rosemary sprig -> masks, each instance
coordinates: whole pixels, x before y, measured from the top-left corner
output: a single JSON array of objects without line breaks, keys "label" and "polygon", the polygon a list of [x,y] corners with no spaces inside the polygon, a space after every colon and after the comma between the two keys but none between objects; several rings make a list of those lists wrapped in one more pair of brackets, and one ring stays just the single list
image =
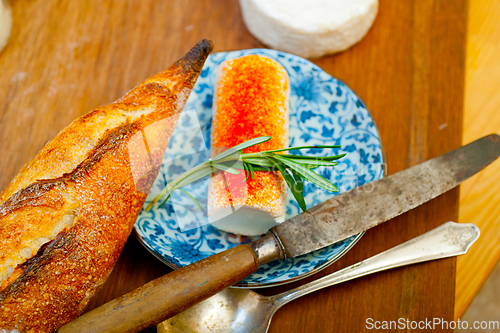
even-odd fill
[{"label": "rosemary sprig", "polygon": [[264,151],[256,153],[242,153],[243,149],[265,142],[271,139],[270,135],[252,139],[230,148],[199,165],[189,170],[168,184],[151,202],[147,207],[146,211],[150,210],[156,202],[165,197],[160,207],[166,203],[173,191],[179,189],[187,195],[201,208],[200,203],[191,195],[181,188],[220,170],[234,174],[239,174],[240,170],[246,173],[244,181],[255,178],[255,171],[279,171],[284,178],[294,197],[303,211],[307,209],[303,194],[304,187],[303,180],[309,181],[331,192],[338,192],[337,187],[329,181],[311,170],[321,166],[334,166],[338,164],[336,160],[342,158],[345,154],[330,156],[304,156],[279,153],[294,150],[320,148],[341,148],[337,145],[303,146]]}]

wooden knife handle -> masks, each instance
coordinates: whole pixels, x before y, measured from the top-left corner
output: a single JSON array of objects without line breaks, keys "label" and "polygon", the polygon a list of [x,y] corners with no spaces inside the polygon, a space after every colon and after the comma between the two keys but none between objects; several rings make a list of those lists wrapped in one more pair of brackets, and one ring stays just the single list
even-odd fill
[{"label": "wooden knife handle", "polygon": [[119,333],[130,332],[136,332],[165,320],[200,302],[243,279],[257,270],[259,265],[256,255],[250,246],[245,244],[230,249],[177,270],[152,281],[139,288],[134,290],[87,313],[60,328],[59,333],[69,332],[73,333],[82,332],[115,332]]}]

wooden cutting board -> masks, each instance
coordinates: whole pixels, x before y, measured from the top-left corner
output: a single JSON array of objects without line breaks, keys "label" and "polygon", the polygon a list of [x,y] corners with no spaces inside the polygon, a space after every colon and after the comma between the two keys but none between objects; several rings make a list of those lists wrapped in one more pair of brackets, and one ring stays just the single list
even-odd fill
[{"label": "wooden cutting board", "polygon": [[[262,47],[247,31],[242,21],[237,0],[132,0],[126,1],[98,0],[13,0],[12,5],[14,21],[12,36],[5,50],[0,53],[0,171],[0,188],[4,188],[23,165],[50,139],[74,118],[117,98],[149,76],[162,70],[183,54],[199,39],[207,37],[214,40],[217,51]],[[379,127],[388,165],[387,172],[391,174],[461,146],[465,48],[466,0],[381,0],[378,16],[373,27],[361,42],[346,52],[314,61],[324,70],[347,83],[363,99]],[[373,275],[311,294],[287,305],[276,314],[269,332],[359,332],[366,329],[366,320],[396,320],[402,318],[416,321],[435,318],[453,321],[455,259],[446,259]],[[457,219],[458,190],[454,190],[367,233],[349,253],[324,271],[298,283],[258,291],[265,294],[274,294],[327,274],[398,244],[447,221]],[[131,237],[111,276],[89,307],[93,308],[168,272],[168,268],[151,256],[135,239]]]},{"label": "wooden cutting board", "polygon": [[[487,295],[491,289],[483,290],[483,285],[499,262],[500,256],[500,160],[497,160],[482,172],[465,182],[460,188],[459,221],[473,223],[479,226],[481,230],[481,237],[471,249],[466,256],[462,256],[457,259],[457,270],[455,300],[455,318],[462,317],[474,299],[475,307],[466,317],[470,320],[473,313],[480,313],[481,317],[476,319],[498,319],[493,314],[493,309],[489,306],[490,311],[485,311],[484,296],[475,299],[476,294],[481,290],[481,294]],[[464,108],[463,145],[491,133],[500,133],[500,61],[500,2],[496,0],[469,0],[467,31],[465,97]],[[489,285],[499,285],[495,283]]]}]

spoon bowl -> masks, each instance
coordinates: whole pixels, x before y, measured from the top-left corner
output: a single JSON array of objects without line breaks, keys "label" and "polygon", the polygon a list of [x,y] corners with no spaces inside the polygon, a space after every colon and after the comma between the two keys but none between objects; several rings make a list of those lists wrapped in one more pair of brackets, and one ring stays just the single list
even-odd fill
[{"label": "spoon bowl", "polygon": [[168,332],[171,333],[197,333],[232,332],[236,333],[251,332],[265,332],[273,314],[271,297],[266,297],[247,289],[235,289],[231,288],[222,291],[194,307],[183,312],[157,325],[158,333]]}]

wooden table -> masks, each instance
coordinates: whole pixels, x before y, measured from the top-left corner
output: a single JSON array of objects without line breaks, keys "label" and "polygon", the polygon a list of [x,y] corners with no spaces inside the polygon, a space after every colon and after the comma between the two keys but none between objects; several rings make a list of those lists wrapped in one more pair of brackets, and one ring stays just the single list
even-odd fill
[{"label": "wooden table", "polygon": [[[233,0],[181,0],[163,1],[141,0],[119,1],[105,0],[77,1],[12,1],[14,25],[10,43],[0,55],[0,152],[0,188],[4,188],[22,166],[51,138],[74,118],[100,105],[113,101],[147,77],[165,68],[203,37],[213,38],[216,52],[261,46],[247,31],[242,21],[237,2]],[[347,83],[364,101],[378,124],[385,150],[389,175],[461,146],[465,54],[466,0],[429,0],[409,1],[381,0],[379,13],[373,28],[361,42],[346,52],[314,61],[324,70]],[[455,259],[448,259],[384,272],[327,289],[304,297],[284,307],[274,316],[270,332],[357,332],[365,330],[365,319],[384,320],[408,319],[416,321],[435,318],[453,321],[455,289]],[[458,217],[458,190],[454,190],[367,233],[355,247],[339,261],[314,276],[294,284],[259,291],[266,294],[273,294],[320,277],[391,247]],[[150,255],[135,239],[131,237],[109,279],[88,308],[93,308],[170,271]]]},{"label": "wooden table", "polygon": [[[463,143],[465,144],[490,133],[500,133],[500,61],[500,2],[495,0],[470,0],[468,13],[466,79],[463,136]],[[497,160],[485,170],[465,182],[460,188],[459,222],[473,223],[479,226],[481,230],[481,236],[476,245],[472,247],[468,255],[459,257],[457,261],[456,295],[455,300],[455,318],[462,316],[500,259],[500,160]]]}]

